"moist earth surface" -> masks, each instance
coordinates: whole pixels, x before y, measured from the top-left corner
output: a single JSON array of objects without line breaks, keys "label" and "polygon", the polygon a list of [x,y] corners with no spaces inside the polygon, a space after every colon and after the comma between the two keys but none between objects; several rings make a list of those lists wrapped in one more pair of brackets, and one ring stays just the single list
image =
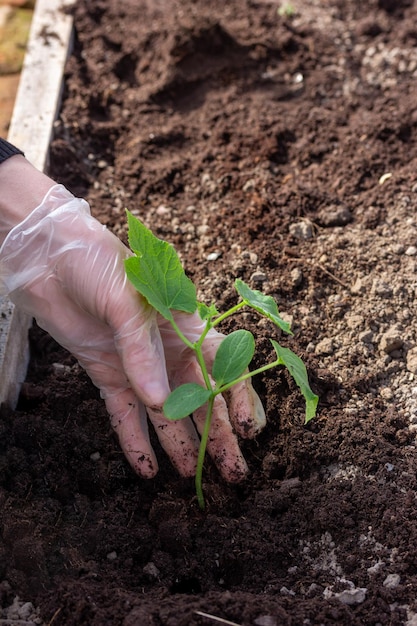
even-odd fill
[{"label": "moist earth surface", "polygon": [[276,329],[249,311],[221,327],[226,333],[241,325],[256,334],[257,351],[252,368],[274,358],[269,336],[275,338],[304,358],[313,390],[320,396],[317,418],[305,425],[303,399],[284,369],[269,371],[253,380],[266,410],[267,426],[256,439],[241,443],[251,476],[241,485],[227,485],[207,460],[204,475],[206,511],[198,510],[192,480],[180,479],[154,440],[161,468],[156,478],[146,481],[135,476],[120,451],[99,394],[75,360],[35,325],[31,332],[31,363],[16,411],[1,409],[0,472],[0,598],[3,615],[17,595],[37,607],[39,623],[70,626],[90,625],[209,626],[224,620],[241,626],[417,624],[417,452],[416,448],[417,394],[416,262],[417,256],[417,5],[408,0],[299,0],[280,4],[271,0],[171,0],[78,0],[74,9],[75,43],[66,67],[63,100],[51,147],[50,174],[89,202],[93,214],[126,243],[125,207],[141,218],[156,235],[174,244],[203,301],[224,310],[238,301],[233,285],[236,277],[274,297],[295,335],[280,337]]}]

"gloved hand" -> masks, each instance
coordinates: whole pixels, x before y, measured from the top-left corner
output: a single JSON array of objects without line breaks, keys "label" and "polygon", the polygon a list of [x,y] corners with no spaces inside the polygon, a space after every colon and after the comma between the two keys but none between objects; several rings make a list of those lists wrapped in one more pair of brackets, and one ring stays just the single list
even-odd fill
[{"label": "gloved hand", "polygon": [[[158,470],[158,464],[149,440],[147,421],[147,413],[163,447],[180,474],[191,477],[195,472],[199,441],[195,426],[201,431],[204,415],[200,409],[193,418],[172,422],[163,417],[162,406],[172,386],[187,382],[198,381],[201,377],[197,363],[191,352],[176,336],[168,322],[159,317],[127,280],[123,262],[131,253],[121,241],[90,215],[89,206],[84,200],[75,197],[61,185],[55,185],[47,193],[41,204],[25,219],[10,231],[0,250],[0,293],[7,294],[14,303],[36,319],[38,324],[77,358],[101,393],[125,455],[136,472],[145,477],[153,477]],[[253,436],[265,425],[264,409],[249,382],[235,386],[229,394],[229,410],[224,399],[217,396],[208,449],[225,479],[234,482],[245,477],[247,469],[232,427],[243,437]],[[197,315],[178,313],[176,319],[184,334],[194,341],[200,336],[204,324]],[[222,336],[212,330],[203,345],[207,358],[211,363]]]}]

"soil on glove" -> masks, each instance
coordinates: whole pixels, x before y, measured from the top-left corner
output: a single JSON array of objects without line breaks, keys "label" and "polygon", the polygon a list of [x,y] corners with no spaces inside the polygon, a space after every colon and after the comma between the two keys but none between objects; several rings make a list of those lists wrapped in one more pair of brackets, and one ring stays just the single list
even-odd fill
[{"label": "soil on glove", "polygon": [[0,573],[1,607],[10,605],[15,594],[36,605],[44,622],[56,626],[211,626],[220,618],[241,626],[274,626],[320,624],[392,626],[417,623],[417,330],[416,325],[417,195],[417,5],[411,0],[294,0],[290,4],[267,0],[123,0],[78,0],[75,10],[75,44],[67,66],[63,101],[51,153],[51,175],[90,202],[93,214],[126,242],[126,206],[158,234],[175,245],[202,299],[223,310],[237,301],[232,282],[238,277],[277,299],[282,314],[292,321],[294,337],[280,337],[272,326],[248,312],[222,329],[226,332],[241,324],[257,336],[255,367],[274,357],[269,336],[298,353],[305,361],[313,390],[320,396],[318,416],[305,427],[303,397],[284,370],[268,372],[253,381],[267,412],[267,426],[255,441],[241,441],[251,476],[239,486],[226,485],[208,461],[203,479],[208,508],[202,513],[195,502],[193,480],[181,480],[155,442],[160,464],[159,476],[148,482],[133,475],[111,431],[102,399],[73,358],[35,326],[31,334],[32,361],[16,412],[2,410],[0,448]]}]

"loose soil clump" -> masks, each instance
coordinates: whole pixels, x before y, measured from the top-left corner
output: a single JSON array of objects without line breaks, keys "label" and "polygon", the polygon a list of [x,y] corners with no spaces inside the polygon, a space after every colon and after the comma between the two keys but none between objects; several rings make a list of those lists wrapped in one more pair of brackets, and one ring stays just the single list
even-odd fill
[{"label": "loose soil clump", "polygon": [[[320,395],[319,416],[305,427],[303,399],[284,370],[269,372],[253,381],[267,412],[267,426],[257,440],[241,442],[251,473],[244,485],[227,486],[208,461],[205,475],[206,511],[201,513],[195,501],[193,481],[179,479],[155,441],[161,467],[157,478],[148,482],[134,476],[112,435],[103,401],[75,360],[36,327],[31,331],[32,359],[17,411],[1,411],[0,498],[1,516],[0,557],[1,607],[11,606],[15,594],[33,602],[45,622],[60,625],[182,626],[215,624],[205,613],[243,626],[271,626],[321,624],[390,626],[417,623],[417,452],[416,448],[417,398],[416,260],[417,256],[417,8],[413,1],[297,0],[282,7],[272,0],[173,0],[169,4],[160,0],[79,0],[75,8],[75,46],[67,65],[64,97],[51,151],[51,175],[90,202],[93,214],[126,242],[125,207],[137,215],[160,237],[174,243],[204,302],[215,301],[220,311],[236,302],[233,281],[237,277],[277,299],[282,313],[292,320],[294,338],[278,338],[305,359],[313,390]],[[274,356],[268,338],[276,332],[250,312],[241,317],[244,326],[256,334],[259,363]]]}]

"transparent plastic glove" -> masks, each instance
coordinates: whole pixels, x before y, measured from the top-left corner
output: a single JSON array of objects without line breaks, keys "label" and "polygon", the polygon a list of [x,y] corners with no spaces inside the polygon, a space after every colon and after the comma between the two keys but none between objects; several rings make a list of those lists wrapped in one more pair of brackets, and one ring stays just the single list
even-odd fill
[{"label": "transparent plastic glove", "polygon": [[[55,185],[49,190],[41,204],[22,222],[10,231],[0,251],[0,293],[7,293],[13,302],[35,318],[40,326],[77,358],[101,393],[125,455],[136,472],[145,477],[154,477],[159,467],[149,440],[145,405],[163,447],[181,474],[194,474],[198,443],[198,437],[190,421],[170,422],[163,417],[161,407],[169,391],[168,372],[178,374],[182,367],[181,359],[176,362],[175,348],[167,348],[168,368],[166,364],[163,341],[155,312],[134,289],[126,279],[123,261],[131,253],[118,239],[90,215],[88,203],[71,195],[62,185]],[[226,480],[237,480],[231,466],[240,464],[244,470],[244,462],[225,411],[224,421],[228,423],[221,431],[224,459],[215,458]],[[211,449],[217,456],[216,437],[213,431]],[[163,334],[167,342],[170,335],[161,322]],[[244,415],[248,412],[235,407],[234,414]],[[238,428],[246,419],[235,419]]]}]

